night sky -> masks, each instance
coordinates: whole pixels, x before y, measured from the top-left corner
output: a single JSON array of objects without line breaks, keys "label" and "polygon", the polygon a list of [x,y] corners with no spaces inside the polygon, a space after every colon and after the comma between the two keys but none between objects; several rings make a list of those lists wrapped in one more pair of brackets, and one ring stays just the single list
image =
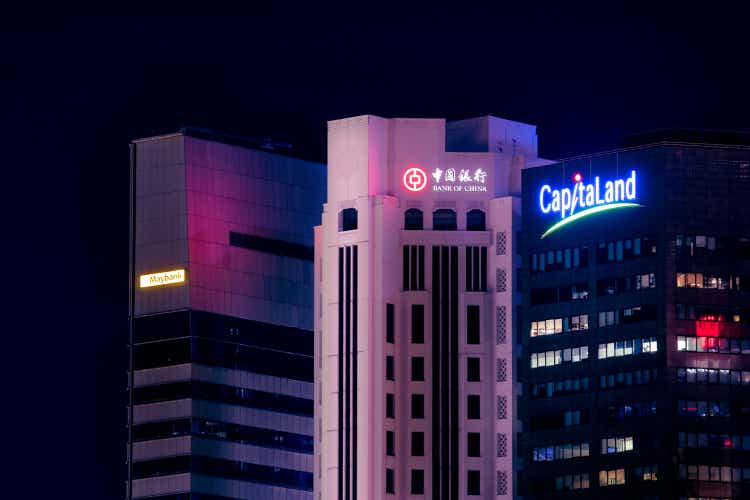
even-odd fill
[{"label": "night sky", "polygon": [[[346,13],[319,12],[319,3],[240,13],[114,17],[0,16],[0,115],[4,257],[5,335],[10,334],[10,350],[3,349],[3,499],[121,499],[124,479],[128,242],[128,142],[134,138],[174,131],[184,124],[289,142],[302,157],[325,161],[325,121],[367,113],[390,117],[441,117],[456,119],[491,114],[538,125],[540,155],[553,159],[614,148],[622,135],[668,127],[750,130],[750,39],[747,12],[694,10],[683,2],[677,9],[659,6],[617,8],[604,1],[596,9],[571,7],[567,1],[552,9],[498,5],[492,10],[433,10],[390,8],[372,1]],[[716,9],[723,3],[701,3],[703,9]]]}]

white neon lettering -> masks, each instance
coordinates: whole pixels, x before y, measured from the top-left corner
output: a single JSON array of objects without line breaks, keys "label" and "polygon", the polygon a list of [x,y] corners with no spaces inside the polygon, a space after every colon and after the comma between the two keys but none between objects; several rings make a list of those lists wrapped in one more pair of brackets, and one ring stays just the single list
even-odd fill
[{"label": "white neon lettering", "polygon": [[545,205],[544,199],[544,195],[545,191],[551,193],[552,189],[549,185],[545,185],[541,187],[539,199],[541,211],[546,214],[550,212],[551,208],[550,202]]}]

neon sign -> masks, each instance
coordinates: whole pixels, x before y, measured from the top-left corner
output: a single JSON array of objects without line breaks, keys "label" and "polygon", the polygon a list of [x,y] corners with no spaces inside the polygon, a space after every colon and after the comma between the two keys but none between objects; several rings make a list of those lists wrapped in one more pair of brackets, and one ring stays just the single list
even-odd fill
[{"label": "neon sign", "polygon": [[559,214],[561,220],[553,224],[542,234],[542,238],[575,221],[602,212],[624,208],[641,207],[642,205],[634,201],[637,197],[636,171],[632,170],[628,178],[609,180],[602,184],[599,177],[595,177],[592,183],[585,183],[581,174],[577,172],[573,176],[574,183],[573,188],[552,189],[550,185],[546,184],[541,187],[539,193],[539,206],[542,214]]},{"label": "neon sign", "polygon": [[139,279],[140,288],[145,288],[150,287],[161,286],[170,284],[181,283],[185,281],[185,269],[178,269],[175,270],[151,274],[141,275]]},{"label": "neon sign", "polygon": [[404,172],[402,180],[404,187],[408,190],[414,192],[420,192],[426,187],[427,181],[427,175],[420,167],[412,166]]}]

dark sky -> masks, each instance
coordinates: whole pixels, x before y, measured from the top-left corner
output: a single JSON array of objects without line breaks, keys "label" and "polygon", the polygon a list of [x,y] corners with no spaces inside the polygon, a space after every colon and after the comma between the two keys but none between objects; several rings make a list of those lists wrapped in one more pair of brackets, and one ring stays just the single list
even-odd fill
[{"label": "dark sky", "polygon": [[490,113],[538,125],[541,155],[554,158],[614,148],[623,134],[668,127],[750,130],[750,42],[747,11],[717,10],[723,3],[701,3],[703,10],[692,10],[685,2],[672,9],[653,1],[648,7],[614,7],[610,1],[578,9],[565,2],[554,8],[496,5],[493,9],[445,10],[390,9],[377,2],[357,3],[358,10],[336,14],[314,10],[320,3],[235,13],[114,17],[4,15],[0,19],[0,118],[5,270],[5,333],[11,335],[10,350],[3,350],[3,429],[5,457],[3,499],[120,499],[123,492],[125,353],[127,308],[128,144],[132,138],[173,131],[187,123],[239,134],[268,137],[293,143],[302,156],[325,160],[325,120],[367,113],[392,116],[463,118]]}]

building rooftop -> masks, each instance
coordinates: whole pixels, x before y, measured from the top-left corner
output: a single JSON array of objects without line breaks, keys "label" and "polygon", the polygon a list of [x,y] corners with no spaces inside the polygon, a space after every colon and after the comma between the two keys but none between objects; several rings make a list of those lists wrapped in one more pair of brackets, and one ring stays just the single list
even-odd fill
[{"label": "building rooftop", "polygon": [[750,146],[750,132],[715,130],[685,129],[662,129],[628,135],[620,139],[620,147],[625,148],[644,146],[653,144],[664,143],[710,144],[717,145]]}]

